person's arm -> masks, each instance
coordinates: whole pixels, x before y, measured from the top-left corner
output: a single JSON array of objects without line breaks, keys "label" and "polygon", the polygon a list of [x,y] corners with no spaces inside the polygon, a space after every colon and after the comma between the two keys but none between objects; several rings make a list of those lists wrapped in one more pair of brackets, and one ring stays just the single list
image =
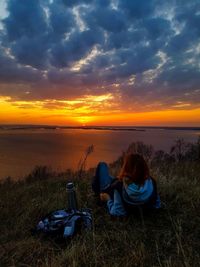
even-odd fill
[{"label": "person's arm", "polygon": [[156,180],[152,177],[151,178],[153,183],[155,195],[155,202],[153,206],[155,206],[153,207],[157,209],[161,208],[161,202],[160,197],[157,191],[157,184]]},{"label": "person's arm", "polygon": [[123,203],[121,199],[121,197],[117,190],[114,190],[114,199],[109,199],[107,202],[107,206],[110,214],[114,216],[125,216],[127,215],[123,205]]}]

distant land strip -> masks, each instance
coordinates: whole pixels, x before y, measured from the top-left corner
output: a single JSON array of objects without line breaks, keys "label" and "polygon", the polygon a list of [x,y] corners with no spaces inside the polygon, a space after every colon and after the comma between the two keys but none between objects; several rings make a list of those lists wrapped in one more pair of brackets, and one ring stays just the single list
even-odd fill
[{"label": "distant land strip", "polygon": [[120,131],[144,131],[150,129],[169,130],[187,130],[200,131],[200,127],[184,127],[164,126],[63,126],[39,125],[0,125],[0,130],[40,130],[45,129],[49,130],[70,129],[74,129],[93,130],[101,130]]}]

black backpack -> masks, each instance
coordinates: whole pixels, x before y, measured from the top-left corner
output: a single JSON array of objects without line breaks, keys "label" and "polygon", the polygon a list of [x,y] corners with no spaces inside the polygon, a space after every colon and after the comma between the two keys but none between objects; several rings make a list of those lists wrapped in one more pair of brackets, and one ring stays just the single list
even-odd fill
[{"label": "black backpack", "polygon": [[64,240],[72,237],[77,233],[84,229],[91,229],[92,227],[92,219],[91,210],[88,209],[76,210],[77,211],[64,209],[62,210],[57,210],[52,212],[48,214],[43,218],[39,221],[35,229],[34,228],[34,233],[42,233],[47,236],[50,236],[59,240]]}]

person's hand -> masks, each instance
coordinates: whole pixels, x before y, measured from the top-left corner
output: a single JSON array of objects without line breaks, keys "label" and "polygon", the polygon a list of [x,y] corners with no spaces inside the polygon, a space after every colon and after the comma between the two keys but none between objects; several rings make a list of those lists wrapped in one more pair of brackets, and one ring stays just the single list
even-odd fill
[{"label": "person's hand", "polygon": [[100,193],[100,197],[101,201],[106,201],[110,200],[110,195],[106,193]]}]

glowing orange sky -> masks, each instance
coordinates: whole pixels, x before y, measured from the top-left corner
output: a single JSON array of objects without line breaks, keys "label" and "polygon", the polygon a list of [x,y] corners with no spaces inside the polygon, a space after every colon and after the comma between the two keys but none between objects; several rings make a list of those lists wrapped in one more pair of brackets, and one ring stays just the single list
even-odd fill
[{"label": "glowing orange sky", "polygon": [[200,126],[200,38],[199,31],[200,27],[199,0],[187,1],[169,1],[138,1],[119,0],[107,1],[59,1],[55,0],[49,1],[31,1],[5,0],[0,0],[0,124],[36,124],[76,126],[85,125],[181,126]]},{"label": "glowing orange sky", "polygon": [[112,98],[109,94],[96,97],[88,96],[87,97],[68,101],[60,100],[30,101],[13,101],[8,97],[0,97],[0,124],[37,124],[60,125],[117,125],[123,125],[148,126],[153,125],[157,126],[161,125],[172,126],[200,126],[200,108],[198,108],[187,110],[182,107],[179,110],[175,109],[168,109],[155,111],[131,112],[127,112],[123,110],[120,110],[112,104]]}]

